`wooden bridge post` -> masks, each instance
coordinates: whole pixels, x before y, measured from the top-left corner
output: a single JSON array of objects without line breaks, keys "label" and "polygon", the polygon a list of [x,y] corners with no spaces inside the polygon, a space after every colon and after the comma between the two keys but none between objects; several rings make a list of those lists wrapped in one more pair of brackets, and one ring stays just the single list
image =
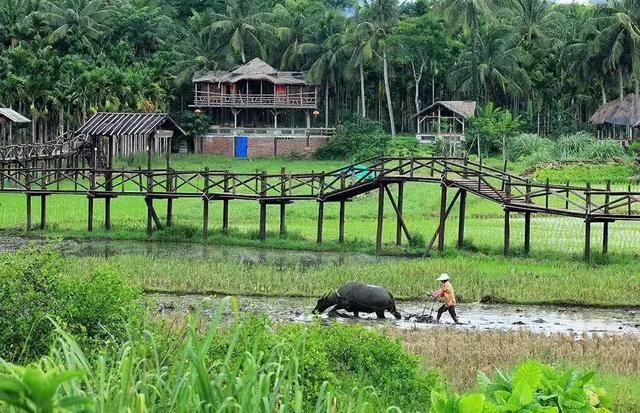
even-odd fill
[{"label": "wooden bridge post", "polygon": [[[225,236],[228,232],[229,205],[229,199],[225,198],[223,200],[222,223],[222,229]],[[229,191],[229,175],[228,171],[225,171],[224,176],[224,191],[226,195]]]},{"label": "wooden bridge post", "polygon": [[93,227],[94,207],[94,199],[93,195],[89,195],[88,198],[88,206],[87,227],[89,232],[93,232]]},{"label": "wooden bridge post", "polygon": [[32,208],[31,195],[27,194],[26,197],[26,227],[27,231],[31,231],[32,229]]},{"label": "wooden bridge post", "polygon": [[402,242],[402,224],[401,217],[403,217],[403,209],[404,187],[404,183],[399,181],[398,186],[398,193],[397,198],[398,196],[397,205],[398,212],[396,215],[396,245],[400,246]]},{"label": "wooden bridge post", "polygon": [[383,233],[384,209],[384,195],[385,191],[383,182],[379,186],[378,206],[377,223],[376,246],[376,253],[380,253],[382,249]]},{"label": "wooden bridge post", "polygon": [[263,171],[260,177],[261,188],[260,189],[260,196],[261,198],[259,202],[260,206],[259,223],[259,238],[262,242],[266,240],[266,231],[267,205],[264,199],[261,199],[266,195],[267,181],[266,175],[266,171]]},{"label": "wooden bridge post", "polygon": [[[603,223],[603,231],[602,248],[602,252],[605,256],[608,252],[609,236],[609,222],[605,220]],[[606,188],[607,192],[605,196],[605,202],[604,213],[607,214],[609,213],[609,205],[610,198],[609,193],[611,189],[611,181],[607,180],[606,184]]]},{"label": "wooden bridge post", "polygon": [[46,195],[41,195],[40,214],[40,229],[44,231],[46,224]]},{"label": "wooden bridge post", "polygon": [[[97,150],[95,147],[92,153],[94,156],[94,163],[93,167],[90,172],[90,192],[88,196],[88,216],[87,218],[88,222],[87,224],[89,233],[93,231],[94,211],[94,203],[96,180],[96,168]],[[94,140],[94,147],[95,145],[95,138]]]},{"label": "wooden bridge post", "polygon": [[591,194],[590,192],[591,188],[591,184],[587,182],[587,191],[585,195],[586,208],[585,225],[585,232],[584,255],[584,261],[590,261],[591,257],[591,220],[590,216],[591,208]]},{"label": "wooden bridge post", "polygon": [[460,189],[460,197],[459,212],[458,231],[458,235],[457,248],[462,249],[464,245],[465,222],[466,208],[466,204],[467,190]]},{"label": "wooden bridge post", "polygon": [[505,180],[504,179],[503,183],[506,195],[506,202],[504,220],[504,244],[503,255],[508,256],[510,252],[510,212],[508,204],[509,204],[511,196],[511,184],[509,179]]},{"label": "wooden bridge post", "polygon": [[[166,222],[167,227],[173,226],[173,196],[171,195],[173,192],[173,181],[174,177],[173,174],[173,170],[168,166],[167,172],[166,185],[166,189],[168,194],[167,199]],[[166,161],[169,163],[169,160]]]},{"label": "wooden bridge post", "polygon": [[442,252],[444,250],[445,236],[445,225],[447,214],[446,215],[447,199],[447,186],[442,182],[441,186],[440,207],[439,220],[438,243],[437,250]]},{"label": "wooden bridge post", "polygon": [[209,168],[205,166],[204,175],[203,200],[203,240],[205,243],[208,241],[209,223],[209,198],[208,194],[210,185],[210,181]]},{"label": "wooden bridge post", "polygon": [[[322,243],[323,239],[324,214],[324,201],[321,199],[319,200],[318,209],[317,234],[317,243]],[[323,171],[319,181],[319,188],[318,197],[322,199],[324,191],[324,173]]]},{"label": "wooden bridge post", "polygon": [[[286,233],[286,205],[283,201],[280,203],[279,226],[279,230],[280,236],[284,236]],[[280,195],[282,199],[286,196],[286,171],[285,167],[281,167],[281,174],[280,178],[281,180],[280,191]]]},{"label": "wooden bridge post", "polygon": [[[524,220],[524,252],[525,256],[528,256],[530,252],[530,230],[531,216],[531,212],[527,211],[526,210]],[[526,195],[525,200],[527,204],[531,202],[530,192],[531,194],[531,184],[527,178],[526,189]]]}]

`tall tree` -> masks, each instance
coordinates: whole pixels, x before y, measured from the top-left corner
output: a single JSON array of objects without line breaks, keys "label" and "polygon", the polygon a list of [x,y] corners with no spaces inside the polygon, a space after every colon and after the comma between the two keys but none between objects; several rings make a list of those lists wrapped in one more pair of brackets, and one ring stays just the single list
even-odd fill
[{"label": "tall tree", "polygon": [[424,15],[406,19],[400,21],[389,39],[390,48],[393,52],[393,61],[398,64],[410,66],[414,82],[414,96],[415,114],[419,113],[422,107],[420,97],[420,82],[425,72],[430,68],[434,68],[443,59],[448,48],[448,41],[445,35],[444,25],[442,21],[430,15]]},{"label": "tall tree", "polygon": [[392,137],[396,136],[395,122],[389,80],[388,49],[387,40],[398,18],[398,0],[372,0],[365,2],[363,9],[363,16],[366,20],[360,25],[367,27],[377,38],[381,51],[383,66],[384,85],[388,111],[390,128]]}]

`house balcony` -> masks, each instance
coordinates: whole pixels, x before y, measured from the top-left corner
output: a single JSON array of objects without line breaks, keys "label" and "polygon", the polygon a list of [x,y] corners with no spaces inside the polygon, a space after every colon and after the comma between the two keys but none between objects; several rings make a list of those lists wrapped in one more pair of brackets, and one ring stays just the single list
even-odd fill
[{"label": "house balcony", "polygon": [[284,109],[317,109],[317,91],[305,92],[296,92],[281,94],[254,94],[210,92],[206,91],[196,90],[194,98],[194,107],[210,108],[261,108]]},{"label": "house balcony", "polygon": [[255,137],[267,137],[290,138],[321,137],[330,138],[335,134],[335,128],[256,128],[240,127],[236,128],[230,127],[211,127],[205,136],[213,137],[217,136],[222,137],[248,136]]}]

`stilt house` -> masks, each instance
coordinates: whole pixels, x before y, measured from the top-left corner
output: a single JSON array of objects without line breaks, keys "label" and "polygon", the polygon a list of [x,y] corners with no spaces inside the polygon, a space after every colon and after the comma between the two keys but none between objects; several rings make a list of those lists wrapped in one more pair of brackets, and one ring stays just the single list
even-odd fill
[{"label": "stilt house", "polygon": [[8,145],[13,144],[13,125],[15,124],[19,126],[22,125],[30,124],[30,120],[24,116],[12,109],[0,107],[0,145]]},{"label": "stilt house", "polygon": [[318,87],[309,82],[305,72],[278,71],[260,59],[256,58],[230,71],[218,71],[202,73],[194,77],[194,107],[198,113],[205,113],[211,116],[213,123],[207,133],[196,138],[196,152],[218,154],[243,158],[282,155],[297,153],[303,154],[312,152],[328,140],[335,129],[313,128],[313,118],[318,116]]},{"label": "stilt house", "polygon": [[594,113],[590,119],[590,123],[596,126],[598,137],[602,139],[633,139],[639,137],[640,117],[640,96],[633,94],[628,94],[622,99],[618,99],[605,103]]},{"label": "stilt house", "polygon": [[437,101],[417,114],[418,119],[416,136],[418,141],[422,143],[433,143],[438,136],[447,140],[458,141],[464,140],[465,130],[468,125],[468,119],[475,117],[476,107],[476,102],[472,101]]}]

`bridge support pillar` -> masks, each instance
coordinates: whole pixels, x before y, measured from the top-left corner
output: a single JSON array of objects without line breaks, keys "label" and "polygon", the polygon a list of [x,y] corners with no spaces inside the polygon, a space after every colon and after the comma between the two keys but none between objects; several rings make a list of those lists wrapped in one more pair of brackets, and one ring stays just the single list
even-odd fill
[{"label": "bridge support pillar", "polygon": [[585,261],[590,261],[591,257],[591,222],[588,218],[586,221],[585,219],[585,234],[584,253],[584,257]]},{"label": "bridge support pillar", "polygon": [[26,230],[31,232],[32,228],[32,208],[31,195],[26,194],[26,215],[27,213],[26,220]]},{"label": "bridge support pillar", "polygon": [[460,200],[458,228],[458,237],[457,246],[459,249],[463,248],[464,244],[465,221],[466,213],[466,203],[467,191],[460,189]]},{"label": "bridge support pillar", "polygon": [[318,204],[318,208],[317,229],[317,243],[322,243],[323,239],[323,235],[324,215],[324,203],[325,202],[321,201]]},{"label": "bridge support pillar", "polygon": [[46,195],[41,195],[41,201],[40,208],[41,206],[40,213],[40,229],[44,231],[46,224]]},{"label": "bridge support pillar", "polygon": [[384,210],[384,195],[385,193],[384,184],[380,184],[379,188],[378,205],[377,225],[376,246],[376,253],[380,253],[382,248],[383,234]]},{"label": "bridge support pillar", "polygon": [[342,200],[339,203],[339,243],[343,243],[344,242],[345,234],[345,202],[346,201]]},{"label": "bridge support pillar", "polygon": [[524,253],[527,257],[530,253],[530,235],[531,213],[529,212],[525,212],[524,221]]},{"label": "bridge support pillar", "polygon": [[437,248],[441,253],[444,249],[445,237],[445,226],[447,215],[447,188],[445,184],[441,184],[440,208],[439,219],[438,242]]},{"label": "bridge support pillar", "polygon": [[265,202],[261,201],[260,202],[259,224],[259,237],[260,241],[265,241],[266,239],[266,223],[267,209],[266,211],[267,206]]},{"label": "bridge support pillar", "polygon": [[604,222],[603,225],[603,229],[602,248],[602,252],[605,256],[608,252],[609,236],[609,222]]},{"label": "bridge support pillar", "polygon": [[229,225],[228,226],[229,220],[229,200],[224,198],[223,202],[222,221],[222,225],[223,233],[226,234],[228,233],[228,229]]},{"label": "bridge support pillar", "polygon": [[173,198],[169,197],[168,199],[167,197],[167,202],[166,221],[166,226],[169,227],[173,225]]},{"label": "bridge support pillar", "polygon": [[112,229],[111,220],[111,198],[106,196],[105,201],[105,227],[108,232]]},{"label": "bridge support pillar", "polygon": [[510,252],[510,211],[507,209],[505,209],[504,222],[504,242],[503,246],[504,246],[503,252],[504,256],[508,256]]},{"label": "bridge support pillar", "polygon": [[147,209],[147,223],[146,234],[148,239],[152,238],[153,224],[153,198],[148,198],[146,199]]},{"label": "bridge support pillar", "polygon": [[280,236],[284,236],[286,233],[286,205],[284,202],[279,205],[279,230]]},{"label": "bridge support pillar", "polygon": [[403,231],[402,225],[403,209],[404,187],[404,183],[399,181],[398,186],[397,205],[396,240],[396,245],[400,246],[402,242],[402,229]]},{"label": "bridge support pillar", "polygon": [[94,199],[91,195],[88,198],[88,209],[87,228],[89,232],[93,232],[93,227],[94,207]]},{"label": "bridge support pillar", "polygon": [[203,241],[206,242],[208,241],[209,223],[209,200],[206,196],[203,199]]}]

